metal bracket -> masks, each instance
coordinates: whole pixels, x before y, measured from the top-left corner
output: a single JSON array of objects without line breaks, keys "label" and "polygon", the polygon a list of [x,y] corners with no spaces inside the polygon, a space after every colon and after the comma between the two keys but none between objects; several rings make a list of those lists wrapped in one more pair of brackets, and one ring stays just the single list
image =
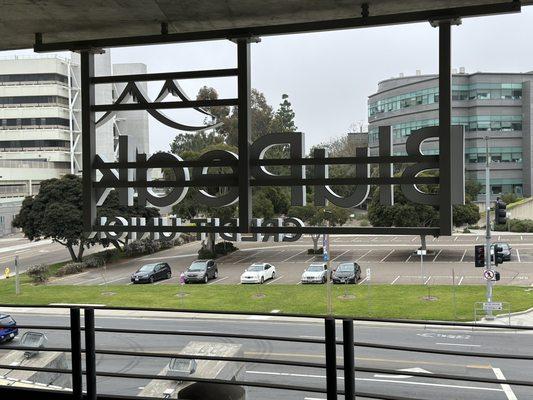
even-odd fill
[{"label": "metal bracket", "polygon": [[228,40],[233,41],[231,42],[237,43],[241,41],[245,41],[248,43],[260,43],[262,39],[260,38],[262,37],[254,36],[247,36],[249,37],[244,37],[228,38]]},{"label": "metal bracket", "polygon": [[439,25],[443,22],[449,22],[451,26],[452,25],[458,26],[462,24],[462,19],[459,17],[448,17],[444,18],[441,18],[433,20],[429,20],[430,25],[435,28],[439,27]]}]

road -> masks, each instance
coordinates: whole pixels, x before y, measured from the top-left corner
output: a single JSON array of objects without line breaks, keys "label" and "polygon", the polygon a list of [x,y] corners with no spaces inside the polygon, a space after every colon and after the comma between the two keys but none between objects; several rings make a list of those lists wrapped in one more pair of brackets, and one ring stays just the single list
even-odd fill
[{"label": "road", "polygon": [[[333,267],[344,261],[355,261],[361,265],[365,282],[367,268],[371,269],[373,283],[394,285],[427,283],[433,285],[468,285],[485,284],[481,269],[474,268],[474,245],[484,243],[483,235],[460,235],[432,239],[428,238],[428,249],[432,252],[424,257],[422,268],[419,256],[413,254],[420,244],[420,238],[416,236],[331,236],[331,258]],[[303,270],[313,261],[320,261],[322,256],[307,255],[307,250],[313,246],[310,238],[305,237],[295,243],[254,242],[236,243],[240,250],[217,260],[219,267],[219,278],[209,284],[237,284],[244,269],[255,262],[269,262],[276,266],[277,278],[268,284],[298,284]],[[58,284],[87,285],[122,284],[130,284],[130,275],[145,263],[167,262],[171,265],[174,275],[171,280],[157,282],[163,285],[174,285],[178,283],[180,272],[184,271],[195,258],[199,247],[199,242],[194,242],[186,245],[136,259],[123,261],[102,271],[89,271],[79,275],[66,277],[52,282]],[[508,242],[512,247],[512,260],[498,267],[502,277],[499,284],[508,285],[529,286],[533,285],[533,236],[524,234],[494,235],[494,241],[500,240]]]},{"label": "road", "polygon": [[[12,277],[15,273],[14,263],[16,255],[18,258],[19,271],[24,272],[30,266],[38,264],[52,264],[70,260],[70,256],[66,247],[47,239],[31,242],[25,238],[20,234],[0,238],[0,279],[4,279],[4,273],[5,267],[10,267]],[[90,249],[86,250],[86,254],[102,250],[101,246],[95,246]]]},{"label": "road", "polygon": [[[398,369],[394,376],[356,372],[356,391],[437,400],[465,399],[474,400],[524,400],[533,398],[533,388],[513,387],[503,384],[474,383],[409,376],[409,370],[422,371],[475,377],[531,380],[531,362],[463,356],[440,355],[367,348],[355,346],[355,363],[360,367]],[[420,348],[512,354],[533,355],[533,334],[499,330],[475,330],[426,328],[422,326],[370,324],[355,326],[355,340],[359,342],[416,346]],[[159,315],[138,317],[130,314],[121,316],[97,313],[96,326],[102,327],[193,331],[208,334],[214,332],[289,336],[299,340],[306,338],[323,339],[322,321],[294,319],[280,321],[279,317],[240,317],[236,319],[209,318],[200,316],[175,318]],[[252,357],[321,362],[325,362],[323,345],[298,342],[278,342],[258,340],[180,336],[97,333],[96,342],[98,349],[115,349],[170,353],[180,351],[191,339],[242,344],[245,356]],[[320,369],[252,363],[242,364],[237,380],[278,383],[325,388],[325,371]],[[158,374],[170,359],[97,355],[97,370],[128,373]],[[100,377],[97,382],[100,393],[136,396],[149,381]],[[9,310],[20,324],[68,325],[68,319],[65,315],[45,314],[41,311],[28,309],[21,311]],[[254,388],[247,388],[247,399],[324,399],[325,394]],[[69,346],[69,332],[46,330],[50,346]],[[342,347],[337,348],[338,363],[342,363]],[[343,387],[342,369],[338,372],[339,388]],[[337,325],[337,337],[341,340],[342,328]],[[8,350],[13,344],[3,346]]]}]

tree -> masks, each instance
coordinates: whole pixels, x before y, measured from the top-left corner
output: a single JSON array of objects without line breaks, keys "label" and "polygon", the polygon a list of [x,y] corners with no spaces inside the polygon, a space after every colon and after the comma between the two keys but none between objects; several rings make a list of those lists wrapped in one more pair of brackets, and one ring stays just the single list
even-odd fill
[{"label": "tree", "polygon": [[467,180],[465,184],[465,202],[471,201],[475,201],[479,193],[481,192],[482,186],[478,181],[471,180]]},{"label": "tree", "polygon": [[287,94],[282,94],[282,100],[283,100],[275,114],[272,123],[272,131],[281,133],[288,132],[296,132],[297,128],[295,124],[295,113],[293,110]]},{"label": "tree", "polygon": [[472,225],[477,223],[480,219],[480,215],[478,206],[474,203],[469,201],[464,204],[458,205],[453,205],[453,219],[454,225],[458,227],[464,225]]},{"label": "tree", "polygon": [[[307,205],[305,206],[293,206],[288,211],[288,216],[291,217],[300,219],[308,225],[315,226],[337,226],[344,225],[347,221],[349,217],[349,213],[348,210],[332,205],[329,205],[325,207],[317,207],[313,205]],[[315,253],[317,252],[319,238],[321,234],[311,234]]]},{"label": "tree", "polygon": [[[26,196],[19,214],[13,219],[13,226],[21,228],[25,235],[30,241],[42,238],[49,238],[67,248],[73,261],[80,261],[83,255],[84,248],[92,246],[96,241],[87,238],[83,231],[82,218],[82,188],[81,179],[74,175],[66,175],[60,179],[52,179],[41,182],[40,191],[34,198]],[[77,253],[74,249],[78,246]]]},{"label": "tree", "polygon": [[[97,238],[89,239],[83,229],[82,217],[83,213],[81,177],[73,175],[65,175],[60,180],[56,178],[42,181],[39,193],[34,197],[26,197],[19,213],[13,220],[13,226],[21,228],[25,236],[31,241],[43,238],[49,238],[67,248],[73,261],[82,261],[84,250],[99,242]],[[147,217],[158,216],[159,212],[155,209],[134,206],[130,207],[118,206],[118,194],[111,192],[100,211],[101,214],[110,217],[121,215],[125,217],[134,216],[143,216]]]}]

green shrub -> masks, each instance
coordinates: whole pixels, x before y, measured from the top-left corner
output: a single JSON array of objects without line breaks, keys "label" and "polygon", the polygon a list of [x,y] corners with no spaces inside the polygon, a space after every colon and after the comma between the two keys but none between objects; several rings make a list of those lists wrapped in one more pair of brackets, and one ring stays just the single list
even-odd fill
[{"label": "green shrub", "polygon": [[311,248],[307,250],[307,254],[311,254],[309,255],[316,254],[323,254],[324,249],[322,248],[324,247],[322,247],[318,248],[315,252],[314,248]]},{"label": "green shrub", "polygon": [[366,219],[361,219],[360,222],[360,226],[365,227],[366,227],[370,225],[369,221]]},{"label": "green shrub", "polygon": [[31,279],[33,283],[37,284],[46,283],[48,280],[50,273],[50,271],[48,265],[43,264],[40,264],[31,266],[27,269],[27,274]]},{"label": "green shrub", "polygon": [[103,260],[107,263],[114,261],[119,258],[120,254],[119,250],[115,248],[111,249],[108,249],[102,252],[98,253],[99,256],[103,258]]},{"label": "green shrub", "polygon": [[198,259],[215,259],[217,256],[218,255],[214,253],[207,249],[200,249],[198,252]]},{"label": "green shrub", "polygon": [[471,232],[466,226],[463,230],[463,233],[471,233]]},{"label": "green shrub", "polygon": [[516,232],[520,233],[527,232],[533,232],[533,220],[528,219],[522,220],[514,219],[510,219],[507,224],[495,225],[494,228],[495,231],[505,231],[509,230],[512,232]]},{"label": "green shrub", "polygon": [[61,277],[62,276],[70,275],[83,272],[85,268],[84,263],[76,262],[72,262],[66,264],[57,270],[56,275]]},{"label": "green shrub", "polygon": [[214,249],[215,247],[215,253],[219,255],[225,255],[235,251],[239,249],[231,242],[229,242],[223,241],[225,242],[220,242],[215,244]]},{"label": "green shrub", "polygon": [[97,254],[95,254],[85,258],[83,261],[84,268],[99,268],[105,265],[105,259],[104,257]]}]

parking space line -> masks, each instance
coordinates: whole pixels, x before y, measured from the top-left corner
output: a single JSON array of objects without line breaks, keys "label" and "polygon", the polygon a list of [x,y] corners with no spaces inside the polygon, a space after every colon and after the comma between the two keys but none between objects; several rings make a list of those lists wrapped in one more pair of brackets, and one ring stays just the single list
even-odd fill
[{"label": "parking space line", "polygon": [[475,242],[476,240],[476,243],[479,239],[479,236],[476,236]]},{"label": "parking space line", "polygon": [[350,251],[348,250],[345,251],[337,256],[330,261],[334,261],[339,257],[347,253],[348,252]]},{"label": "parking space line", "polygon": [[465,249],[463,254],[460,260],[460,262],[463,262],[463,260],[466,254],[467,250],[468,249]]},{"label": "parking space line", "polygon": [[358,282],[358,285],[360,285],[364,283],[364,282],[368,280],[368,276],[366,276],[366,277],[362,279],[362,280]]},{"label": "parking space line", "polygon": [[238,259],[234,261],[234,263],[238,263],[242,262],[247,259],[252,258],[262,252],[261,250],[259,251],[258,251],[241,259]]},{"label": "parking space line", "polygon": [[516,252],[516,255],[519,263],[520,262],[521,264],[521,260],[518,249],[515,248]]},{"label": "parking space line", "polygon": [[368,250],[368,251],[358,258],[355,260],[358,261],[364,257],[371,252],[372,252],[372,250]]},{"label": "parking space line", "polygon": [[464,276],[461,276],[461,277],[458,283],[458,286],[461,285],[462,282],[464,278]]},{"label": "parking space line", "polygon": [[424,285],[427,285],[430,280],[431,280],[431,276],[430,275],[424,283]]},{"label": "parking space line", "polygon": [[216,284],[229,278],[229,276],[224,276],[226,277],[219,278],[208,283],[208,285]]},{"label": "parking space line", "polygon": [[286,262],[291,259],[305,252],[307,252],[307,249],[303,250],[302,251],[295,254],[280,262]]},{"label": "parking space line", "polygon": [[392,249],[384,258],[379,261],[381,263],[396,250]]},{"label": "parking space line", "polygon": [[455,236],[453,240],[454,242],[457,241],[458,237],[459,236]]},{"label": "parking space line", "polygon": [[124,279],[128,279],[126,277],[122,276],[121,277],[114,279],[108,280],[104,282],[99,284],[101,286],[105,285],[106,284],[113,283]]},{"label": "parking space line", "polygon": [[274,279],[273,279],[266,283],[267,284],[271,284],[281,279],[281,277],[282,279],[284,275],[280,275],[280,276]]},{"label": "parking space line", "polygon": [[398,275],[390,284],[390,285],[394,285],[396,281],[398,281],[400,277],[400,275]]},{"label": "parking space line", "polygon": [[418,237],[416,237],[416,236],[412,238],[411,241],[412,242],[414,242]]},{"label": "parking space line", "polygon": [[436,262],[435,261],[441,253],[443,250],[444,249],[440,249],[438,253],[437,253],[435,257],[432,261],[432,262]]},{"label": "parking space line", "polygon": [[102,279],[102,277],[101,276],[97,276],[99,277],[89,279],[79,282],[73,283],[74,286],[82,285],[87,283],[90,282],[100,279]]},{"label": "parking space line", "polygon": [[410,253],[408,257],[404,262],[407,263],[410,259],[413,254],[414,253]]}]

